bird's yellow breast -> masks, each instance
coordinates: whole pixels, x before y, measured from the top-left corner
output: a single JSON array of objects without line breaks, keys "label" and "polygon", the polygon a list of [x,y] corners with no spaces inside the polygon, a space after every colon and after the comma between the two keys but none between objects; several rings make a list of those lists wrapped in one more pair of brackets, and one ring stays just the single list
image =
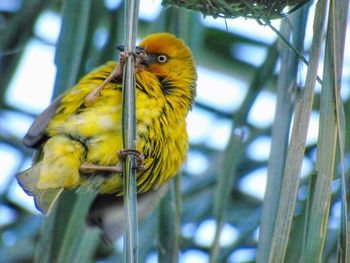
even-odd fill
[{"label": "bird's yellow breast", "polygon": [[[73,89],[65,94],[57,111],[47,128],[47,133],[49,137],[65,135],[72,139],[81,143],[85,147],[84,161],[100,165],[114,165],[118,162],[117,151],[123,149],[121,129],[122,106],[122,90],[120,82],[111,82],[102,90],[100,95],[93,103],[86,105],[84,101],[85,97],[100,84],[111,72],[116,65],[115,63],[109,63],[84,77]],[[158,186],[175,174],[179,167],[184,161],[188,145],[188,141],[186,129],[185,116],[182,109],[177,109],[170,105],[163,93],[158,79],[152,74],[146,71],[137,72],[136,107],[136,114],[137,130],[136,149],[145,155],[145,170],[137,175],[138,192],[145,192],[154,186]],[[122,188],[120,175],[108,176],[100,191],[107,193],[120,192]]]}]

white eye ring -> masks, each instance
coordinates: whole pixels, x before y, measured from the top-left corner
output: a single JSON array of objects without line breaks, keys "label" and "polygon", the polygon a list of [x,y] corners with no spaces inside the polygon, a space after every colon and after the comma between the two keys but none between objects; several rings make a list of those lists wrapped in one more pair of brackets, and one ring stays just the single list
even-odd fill
[{"label": "white eye ring", "polygon": [[159,55],[157,59],[159,63],[163,64],[164,63],[168,60],[168,57],[166,55],[162,54],[160,55]]}]

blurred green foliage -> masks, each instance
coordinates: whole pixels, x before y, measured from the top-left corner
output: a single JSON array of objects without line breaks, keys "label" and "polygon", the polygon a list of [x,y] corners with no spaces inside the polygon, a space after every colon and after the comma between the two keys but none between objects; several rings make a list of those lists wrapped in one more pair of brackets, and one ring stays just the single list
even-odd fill
[{"label": "blurred green foliage", "polygon": [[[199,176],[184,168],[182,177],[171,183],[170,191],[160,205],[153,204],[146,215],[142,217],[139,226],[139,260],[144,263],[147,257],[161,250],[159,260],[163,262],[176,253],[169,248],[179,246],[182,254],[194,250],[204,254],[214,262],[243,262],[234,260],[239,253],[248,250],[252,252],[244,262],[268,262],[275,224],[284,221],[277,218],[277,207],[286,203],[282,201],[285,193],[280,191],[282,184],[291,126],[298,127],[299,123],[291,123],[298,104],[306,98],[299,86],[304,81],[300,70],[306,67],[280,39],[270,45],[263,39],[259,40],[236,32],[204,25],[198,13],[172,7],[167,7],[154,19],[140,19],[138,32],[140,38],[156,31],[170,31],[182,37],[191,47],[198,65],[245,82],[248,88],[241,106],[232,112],[198,101],[194,107],[213,116],[218,120],[232,120],[231,136],[226,149],[220,150],[203,142],[191,144],[190,151],[199,152],[205,157],[207,168]],[[327,26],[326,14],[321,16],[327,29],[326,59],[324,63],[323,92],[310,92],[312,112],[319,113],[322,120],[318,141],[307,144],[299,162],[307,160],[312,164],[307,175],[300,176],[300,171],[293,175],[297,177],[295,199],[289,199],[293,204],[290,231],[285,237],[287,244],[284,262],[296,262],[301,258],[319,257],[315,262],[348,262],[349,241],[347,209],[349,161],[349,122],[344,122],[350,114],[350,101],[347,95],[341,102],[338,97],[341,82],[346,95],[350,90],[348,74],[340,83],[344,46],[344,34],[348,20],[348,2],[331,1],[334,6],[327,11],[332,23]],[[76,42],[69,51],[61,46],[57,46],[56,63],[64,61],[68,67],[58,69],[54,97],[69,87],[60,83],[73,83],[80,77],[95,67],[107,61],[117,59],[116,44],[123,42],[124,26],[123,4],[108,8],[104,1],[91,0],[83,3],[85,9],[76,9],[77,16],[63,17],[62,30],[72,34],[71,38],[59,40]],[[28,41],[35,39],[46,44],[51,44],[37,35],[34,29],[39,17],[47,11],[61,14],[66,1],[16,0],[17,8],[0,9],[0,143],[18,151],[18,163],[14,169],[20,170],[32,152],[21,145],[21,138],[10,130],[1,117],[10,112],[33,118],[31,113],[19,107],[15,107],[5,98]],[[34,215],[13,198],[14,177],[0,189],[0,209],[6,217],[0,225],[0,262],[32,262],[40,239],[43,245],[45,234],[39,234],[44,218],[39,215]],[[304,37],[313,33],[305,31],[309,7],[304,8],[283,20],[279,33],[306,57],[316,51],[308,46],[303,50]],[[276,95],[276,110],[274,123],[267,127],[262,127],[248,121],[249,115],[259,95],[267,91]],[[94,254],[91,260],[102,262],[122,262],[122,251],[117,243],[110,243],[93,238],[88,240],[95,243],[83,244],[92,249],[87,255]],[[259,168],[267,168],[269,176],[264,207],[261,199],[242,188],[242,181]],[[268,55],[260,66],[243,60],[235,53],[238,46],[263,48]],[[272,147],[269,159],[258,160],[251,157],[248,150],[255,141],[265,137],[270,138]],[[204,223],[214,219],[217,225],[217,231],[212,245],[204,245],[195,238],[195,233]],[[225,247],[219,244],[220,231],[227,225],[232,226],[238,233]],[[106,42],[101,45],[96,44],[96,34],[101,29],[107,32]],[[316,153],[322,143],[332,139],[333,144],[324,146],[323,152]],[[325,45],[326,39],[322,37],[314,44],[318,49]],[[327,165],[327,171],[320,174],[319,163]],[[349,71],[349,61],[344,61],[345,68]],[[260,241],[258,245],[257,232],[260,228]],[[71,79],[64,79],[68,70]],[[51,227],[47,222],[42,231]],[[321,237],[314,237],[314,233],[322,233]],[[316,249],[310,245],[317,241]],[[311,223],[320,218],[323,222]],[[83,251],[77,246],[77,254]],[[169,213],[174,216],[169,220]],[[156,6],[150,3],[150,8]]]}]

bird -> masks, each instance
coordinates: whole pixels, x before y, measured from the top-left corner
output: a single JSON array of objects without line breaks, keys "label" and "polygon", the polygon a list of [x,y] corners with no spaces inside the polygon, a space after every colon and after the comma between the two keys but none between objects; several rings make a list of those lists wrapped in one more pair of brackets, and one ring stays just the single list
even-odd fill
[{"label": "bird", "polygon": [[[108,62],[84,76],[77,84],[55,99],[50,106],[39,115],[29,129],[23,140],[24,145],[38,150],[32,167],[17,174],[17,181],[27,194],[34,196],[35,205],[42,213],[48,213],[62,191],[88,185],[95,187],[102,194],[123,195],[123,181],[121,167],[123,157],[127,154],[136,154],[139,165],[136,174],[137,193],[140,194],[157,189],[176,174],[185,160],[188,148],[188,135],[186,129],[186,117],[195,102],[197,76],[194,58],[191,51],[184,41],[169,33],[162,32],[146,36],[135,49],[133,54],[124,52],[122,45],[117,47],[122,53],[119,64],[113,61]],[[136,135],[135,150],[127,149],[123,151],[122,136],[122,97],[123,65],[128,55],[135,56],[136,104]]]}]

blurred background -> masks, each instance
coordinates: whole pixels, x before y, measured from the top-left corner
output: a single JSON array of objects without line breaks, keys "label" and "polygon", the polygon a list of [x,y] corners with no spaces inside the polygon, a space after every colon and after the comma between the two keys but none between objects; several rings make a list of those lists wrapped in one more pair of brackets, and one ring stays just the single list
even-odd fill
[{"label": "blurred background", "polygon": [[[198,70],[197,101],[187,118],[190,147],[186,162],[183,166],[181,181],[182,196],[180,238],[180,262],[208,262],[217,224],[217,206],[213,204],[222,197],[217,190],[217,183],[222,174],[229,173],[228,180],[229,187],[224,202],[224,222],[219,240],[220,249],[218,262],[255,262],[260,221],[271,143],[271,132],[276,106],[276,84],[281,65],[280,50],[286,48],[275,33],[267,26],[260,25],[255,19],[236,18],[229,19],[206,17],[199,13],[161,5],[161,0],[141,0],[139,28],[139,39],[153,32],[167,31],[175,16],[181,18],[181,35],[193,51]],[[23,192],[14,177],[17,172],[30,167],[33,152],[22,145],[21,140],[36,116],[48,106],[54,94],[60,94],[60,90],[54,90],[56,72],[55,59],[56,45],[61,29],[63,0],[0,0],[0,253],[0,262],[32,262],[43,216],[35,209],[32,198]],[[83,47],[65,47],[78,49],[82,56],[78,75],[82,76],[97,66],[109,60],[116,60],[118,56],[115,46],[123,42],[123,26],[124,12],[121,1],[117,0],[93,1],[86,27],[87,32]],[[317,83],[314,109],[311,115],[306,152],[302,168],[301,182],[295,216],[299,215],[306,200],[309,176],[315,170],[316,146],[318,130],[320,87]],[[140,262],[157,262],[157,225],[148,223],[157,220],[157,207],[140,225],[140,236],[147,235],[148,241],[142,245]],[[339,230],[340,205],[339,196],[340,183],[338,178],[333,181],[332,188],[333,195],[328,225],[330,234],[327,238],[325,259],[330,260],[334,254],[337,239],[331,235]],[[345,49],[341,96],[348,110],[350,90],[350,48]],[[315,7],[312,3],[299,10],[306,15],[306,32],[303,42],[304,56],[308,58],[312,34],[312,25]],[[300,62],[296,74],[296,82],[284,88],[296,98],[304,84],[307,66]],[[122,249],[120,237],[114,244],[111,252],[98,262],[115,262]],[[282,18],[270,21],[276,29],[280,29]],[[234,161],[228,164],[223,157],[229,154],[235,156]],[[287,26],[294,27],[290,19],[299,14],[294,14],[285,19]],[[233,138],[237,139],[236,148],[228,147]],[[350,47],[350,31],[348,32],[345,47]],[[350,155],[346,151],[347,171]],[[322,64],[318,76],[322,76]]]}]

